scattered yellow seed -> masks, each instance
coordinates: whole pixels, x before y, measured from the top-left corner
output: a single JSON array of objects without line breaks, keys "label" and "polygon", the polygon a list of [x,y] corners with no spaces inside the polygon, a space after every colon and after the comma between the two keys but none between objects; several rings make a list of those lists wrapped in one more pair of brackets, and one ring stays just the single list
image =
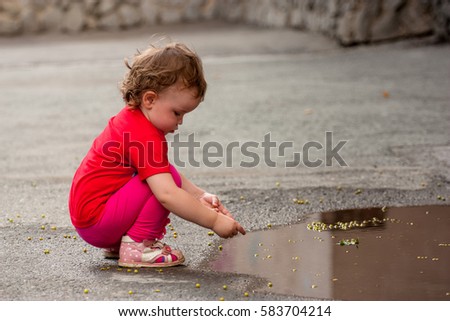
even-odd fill
[{"label": "scattered yellow seed", "polygon": [[132,271],[132,269],[128,268],[126,271],[126,272],[131,273]]},{"label": "scattered yellow seed", "polygon": [[58,228],[56,226],[52,226],[51,229],[52,230],[56,230]]},{"label": "scattered yellow seed", "polygon": [[209,241],[208,246],[212,246],[212,243],[210,242]]},{"label": "scattered yellow seed", "polygon": [[128,294],[131,295],[134,293],[134,292],[130,290],[129,292],[128,290]]},{"label": "scattered yellow seed", "polygon": [[200,288],[201,286],[198,282],[195,286],[196,288]]},{"label": "scattered yellow seed", "polygon": [[219,251],[222,251],[223,250],[223,246],[221,245],[218,246]]},{"label": "scattered yellow seed", "polygon": [[227,290],[228,289],[227,285],[223,285],[222,289],[223,287],[223,290]]},{"label": "scattered yellow seed", "polygon": [[220,301],[224,301],[225,300],[224,297],[220,297],[219,300]]},{"label": "scattered yellow seed", "polygon": [[214,232],[210,231],[208,233],[209,236],[213,236],[214,234]]},{"label": "scattered yellow seed", "polygon": [[315,289],[316,288],[319,286],[313,284],[312,286],[311,284],[311,288]]},{"label": "scattered yellow seed", "polygon": [[44,230],[45,230],[45,226],[43,225],[41,225],[41,229]]},{"label": "scattered yellow seed", "polygon": [[160,289],[155,289],[154,292],[159,293],[161,292]]},{"label": "scattered yellow seed", "polygon": [[88,252],[87,248],[83,248],[83,252],[86,253]]},{"label": "scattered yellow seed", "polygon": [[362,190],[361,189],[357,189],[354,193],[356,195],[363,193],[362,192]]},{"label": "scattered yellow seed", "polygon": [[137,273],[135,274],[139,273],[139,270],[138,269],[134,269],[134,273]]},{"label": "scattered yellow seed", "polygon": [[258,246],[263,246],[263,243],[259,243]]},{"label": "scattered yellow seed", "polygon": [[259,255],[260,254],[256,253],[255,252],[254,257],[258,257]]},{"label": "scattered yellow seed", "polygon": [[268,284],[269,289],[270,288],[274,285],[270,282]]},{"label": "scattered yellow seed", "polygon": [[269,259],[273,257],[271,255],[267,255],[268,260]]},{"label": "scattered yellow seed", "polygon": [[275,184],[278,188],[280,186],[280,182],[276,182]]},{"label": "scattered yellow seed", "polygon": [[273,225],[269,223],[268,225],[267,223],[267,227],[270,229],[272,226]]},{"label": "scattered yellow seed", "polygon": [[28,237],[27,240],[32,240],[32,237]]},{"label": "scattered yellow seed", "polygon": [[42,213],[41,218],[45,218],[46,216],[47,215],[43,214]]},{"label": "scattered yellow seed", "polygon": [[44,251],[44,254],[50,254],[50,250],[46,249],[44,249],[43,253]]},{"label": "scattered yellow seed", "polygon": [[293,270],[292,268],[292,272],[296,272],[298,270],[294,268]]},{"label": "scattered yellow seed", "polygon": [[89,293],[89,289],[84,289],[84,294],[88,294]]},{"label": "scattered yellow seed", "polygon": [[244,196],[240,196],[240,200],[242,201],[246,199],[245,198]]},{"label": "scattered yellow seed", "polygon": [[311,115],[313,113],[313,109],[309,108],[308,108],[304,110],[304,114],[307,115]]},{"label": "scattered yellow seed", "polygon": [[248,297],[249,295],[249,293],[248,292],[244,292],[244,297]]}]

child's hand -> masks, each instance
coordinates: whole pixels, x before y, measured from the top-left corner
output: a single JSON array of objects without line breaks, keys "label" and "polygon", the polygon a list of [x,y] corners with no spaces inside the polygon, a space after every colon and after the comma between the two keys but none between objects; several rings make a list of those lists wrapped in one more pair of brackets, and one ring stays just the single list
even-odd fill
[{"label": "child's hand", "polygon": [[232,218],[228,216],[224,215],[220,215],[220,212],[216,220],[214,225],[212,228],[214,232],[218,235],[223,238],[229,238],[235,236],[239,233],[243,235],[247,234],[246,233],[246,232],[242,226],[236,221]]},{"label": "child's hand", "polygon": [[205,192],[201,195],[199,199],[202,204],[207,207],[213,209],[217,212],[227,216],[231,218],[233,218],[230,212],[225,208],[216,195]]}]

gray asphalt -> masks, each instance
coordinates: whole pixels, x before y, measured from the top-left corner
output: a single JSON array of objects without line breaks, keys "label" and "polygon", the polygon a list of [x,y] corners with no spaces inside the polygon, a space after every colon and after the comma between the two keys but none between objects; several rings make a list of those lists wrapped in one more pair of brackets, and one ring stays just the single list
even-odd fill
[{"label": "gray asphalt", "polygon": [[[124,106],[117,87],[125,71],[123,60],[164,34],[193,47],[202,56],[209,85],[206,99],[197,110],[187,117],[180,131],[180,138],[186,140],[191,132],[202,145],[212,141],[228,146],[232,143],[257,142],[259,147],[250,150],[261,159],[258,166],[250,168],[239,167],[241,161],[248,162],[249,158],[235,150],[226,157],[210,159],[222,161],[222,165],[216,168],[188,166],[179,169],[200,186],[218,195],[249,232],[264,229],[270,222],[274,227],[294,223],[318,211],[379,206],[450,204],[450,90],[450,46],[434,46],[425,39],[341,49],[331,40],[318,35],[283,29],[267,29],[217,23],[200,23],[109,34],[99,33],[76,36],[46,35],[22,38],[0,39],[0,185],[1,275],[0,300],[216,300],[223,296],[226,300],[301,300],[310,298],[288,297],[270,293],[265,280],[238,274],[222,274],[212,271],[207,263],[218,253],[217,246],[223,242],[200,227],[173,217],[178,239],[168,238],[167,242],[182,249],[187,257],[186,266],[160,271],[155,269],[125,270],[119,271],[115,261],[103,259],[101,250],[91,247],[78,238],[70,222],[67,207],[67,198],[73,174],[94,138],[104,127],[108,119]],[[292,168],[284,165],[313,140],[325,147],[325,132],[333,132],[333,148],[340,141],[346,141],[339,154],[348,166],[340,166],[335,158],[330,166],[307,167],[304,163]],[[261,144],[268,132],[278,147],[283,142],[291,143],[282,156],[275,147],[268,156]],[[308,160],[325,160],[324,149],[312,148]],[[299,196],[309,199],[311,204],[297,205],[291,201]],[[201,148],[190,155],[201,162]],[[189,151],[180,150],[180,159],[187,160]],[[243,292],[251,293],[244,299]]]}]

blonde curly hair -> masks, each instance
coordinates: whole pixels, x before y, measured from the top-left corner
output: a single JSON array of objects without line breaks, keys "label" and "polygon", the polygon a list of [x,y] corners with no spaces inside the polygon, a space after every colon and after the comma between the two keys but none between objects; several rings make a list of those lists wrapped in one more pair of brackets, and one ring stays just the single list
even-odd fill
[{"label": "blonde curly hair", "polygon": [[159,93],[181,80],[185,88],[197,88],[197,98],[203,99],[205,95],[207,86],[204,76],[202,62],[196,53],[183,44],[179,43],[171,43],[161,47],[151,46],[143,52],[139,52],[135,55],[131,64],[125,59],[125,64],[129,70],[126,74],[120,86],[120,90],[126,104],[132,109],[139,108],[143,93],[148,90],[152,90]]}]

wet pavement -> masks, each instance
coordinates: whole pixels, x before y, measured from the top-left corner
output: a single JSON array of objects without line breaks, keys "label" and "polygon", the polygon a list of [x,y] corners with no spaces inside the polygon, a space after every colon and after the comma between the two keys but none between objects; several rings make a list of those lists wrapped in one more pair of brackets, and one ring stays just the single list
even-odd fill
[{"label": "wet pavement", "polygon": [[[338,278],[335,287],[347,280],[344,274],[335,275],[326,263],[306,278],[304,285],[309,292],[286,295],[274,279],[271,291],[266,287],[272,276],[263,277],[215,271],[210,264],[218,253],[218,246],[224,242],[204,229],[175,217],[171,218],[178,236],[175,241],[169,234],[164,241],[183,250],[187,259],[184,266],[172,269],[117,270],[117,262],[104,259],[101,250],[88,245],[76,236],[67,211],[67,198],[73,174],[95,137],[123,106],[117,86],[125,71],[123,59],[148,45],[155,33],[166,34],[195,48],[203,58],[208,86],[206,99],[195,112],[186,117],[180,131],[180,139],[185,140],[191,132],[203,146],[212,140],[226,147],[229,143],[252,141],[261,143],[268,132],[277,144],[292,142],[293,147],[284,149],[284,156],[272,148],[274,167],[266,166],[264,149],[250,149],[262,160],[256,168],[239,167],[240,162],[249,160],[236,149],[230,156],[233,166],[178,168],[182,173],[204,189],[219,195],[228,208],[249,232],[248,241],[271,223],[274,230],[304,222],[313,213],[353,209],[450,204],[450,134],[449,129],[450,45],[435,46],[416,40],[342,49],[328,38],[295,30],[269,29],[219,23],[200,23],[122,32],[113,34],[51,35],[0,40],[0,238],[2,270],[0,274],[0,300],[217,300],[222,297],[226,300],[303,300],[312,297],[340,297],[331,293],[330,278]],[[324,232],[304,231],[311,238],[314,254],[310,262],[319,264],[329,253],[364,254],[366,245],[384,242],[383,238],[367,243],[363,236],[351,234],[362,229],[348,231]],[[310,140],[325,146],[325,133],[332,131],[334,142],[348,140],[341,153],[349,167],[341,167],[335,162],[330,166],[286,168],[285,163]],[[417,263],[439,268],[446,257],[423,249],[407,256],[417,264],[411,270],[412,286],[419,286],[429,276],[418,274]],[[337,246],[337,241],[359,237],[359,246]],[[181,150],[181,160],[192,154],[200,161],[201,151]],[[308,160],[324,159],[323,150],[314,149]],[[301,271],[301,267],[289,266],[286,276],[293,277]],[[390,257],[382,264],[388,277],[390,267],[397,271],[398,265],[389,265]],[[393,227],[416,228],[411,226],[385,222],[387,232]],[[353,257],[340,266],[357,263],[364,267],[362,259]],[[283,239],[276,246],[297,247]],[[294,198],[308,200],[302,204],[292,202]],[[385,285],[374,272],[376,284]],[[293,255],[285,254],[284,260],[290,261]]]},{"label": "wet pavement", "polygon": [[349,300],[450,300],[450,244],[449,240],[450,220],[450,206],[423,206],[419,207],[381,208],[346,210],[310,215],[303,223],[272,229],[270,223],[267,229],[227,241],[222,244],[222,249],[210,266],[215,271],[243,274],[261,277],[267,280],[266,292],[322,299]]}]

